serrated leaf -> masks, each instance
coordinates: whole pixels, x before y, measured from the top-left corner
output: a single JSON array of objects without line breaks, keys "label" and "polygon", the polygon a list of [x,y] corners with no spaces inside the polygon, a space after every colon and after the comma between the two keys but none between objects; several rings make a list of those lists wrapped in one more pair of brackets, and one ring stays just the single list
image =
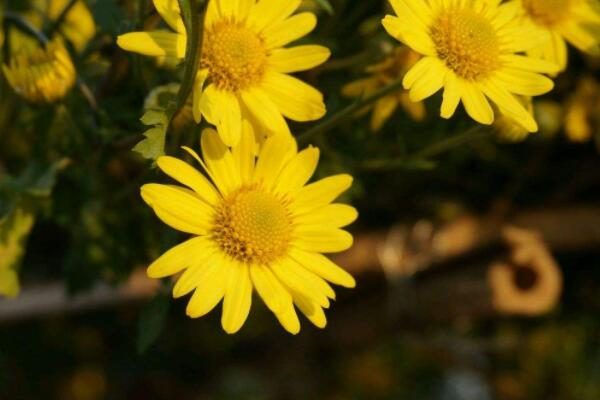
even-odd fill
[{"label": "serrated leaf", "polygon": [[334,10],[332,6],[329,1],[330,0],[315,0],[315,2],[329,14],[332,15],[334,15]]},{"label": "serrated leaf", "polygon": [[164,291],[160,291],[151,302],[146,305],[142,312],[138,321],[137,340],[137,350],[139,354],[145,353],[148,349],[159,337],[164,327],[170,304],[170,299],[168,293]]},{"label": "serrated leaf", "polygon": [[146,131],[144,134],[145,138],[136,145],[133,149],[133,151],[138,153],[143,157],[147,159],[156,161],[161,156],[165,155],[166,126],[159,125]]},{"label": "serrated leaf", "polygon": [[24,254],[24,250],[25,242],[33,226],[35,219],[33,214],[20,208],[16,208],[0,221],[0,296],[13,297],[17,296],[20,289],[17,270]]}]

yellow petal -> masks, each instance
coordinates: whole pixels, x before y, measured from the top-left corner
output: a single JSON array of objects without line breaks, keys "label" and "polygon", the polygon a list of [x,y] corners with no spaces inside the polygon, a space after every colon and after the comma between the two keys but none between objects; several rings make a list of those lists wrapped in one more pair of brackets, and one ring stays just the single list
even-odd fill
[{"label": "yellow petal", "polygon": [[202,134],[201,139],[201,144],[204,161],[215,184],[224,196],[238,189],[241,185],[241,181],[238,169],[232,156],[230,151],[220,138],[216,131],[212,129],[205,129]]},{"label": "yellow petal", "polygon": [[176,158],[168,156],[163,156],[158,159],[157,162],[158,167],[165,173],[179,182],[195,191],[200,198],[207,203],[214,206],[219,202],[220,197],[214,186],[197,170],[186,163]]},{"label": "yellow petal", "polygon": [[259,155],[253,177],[253,181],[262,183],[265,188],[272,188],[278,180],[281,170],[295,154],[295,150],[292,143],[293,139],[288,136],[278,135],[270,137],[266,140]]},{"label": "yellow petal", "polygon": [[188,304],[186,310],[186,314],[192,318],[198,318],[205,315],[213,309],[223,298],[225,294],[230,272],[230,265],[226,264],[224,259],[220,259],[218,263],[213,264],[203,277],[198,283],[197,287]]},{"label": "yellow petal", "polygon": [[305,12],[293,16],[277,24],[270,26],[263,30],[263,35],[264,35],[267,48],[272,49],[284,46],[307,35],[315,29],[317,22],[316,16],[313,13]]},{"label": "yellow petal", "polygon": [[261,32],[264,28],[282,21],[294,13],[295,10],[300,6],[301,0],[288,0],[284,1],[278,0],[259,0],[251,10],[248,19],[248,24]]},{"label": "yellow petal", "polygon": [[173,228],[187,233],[199,235],[204,235],[210,230],[212,223],[213,208],[204,202],[192,191],[181,187],[168,185],[152,184],[147,184],[141,187],[141,193],[142,197],[147,204],[152,207],[157,216],[165,223]]},{"label": "yellow petal", "polygon": [[326,317],[322,308],[316,303],[305,296],[299,293],[293,293],[294,302],[298,307],[303,314],[317,327],[322,329],[326,327],[327,322]]},{"label": "yellow petal", "polygon": [[199,257],[208,252],[211,248],[206,237],[201,236],[186,241],[170,249],[150,265],[147,270],[147,275],[151,278],[158,279],[173,275],[190,266],[199,261]]},{"label": "yellow petal", "polygon": [[275,187],[276,192],[294,193],[303,187],[313,175],[317,167],[319,159],[319,149],[311,147],[304,150],[299,153],[285,165],[278,178]]},{"label": "yellow petal", "polygon": [[321,208],[316,209],[296,217],[295,221],[298,231],[307,230],[314,230],[318,228],[340,228],[351,224],[357,219],[358,213],[355,208],[344,204],[329,204]]},{"label": "yellow petal", "polygon": [[309,252],[296,248],[292,248],[290,251],[290,257],[308,270],[328,281],[341,286],[349,288],[354,288],[356,285],[354,278],[347,272],[334,263],[325,256],[319,253]]},{"label": "yellow petal", "polygon": [[252,283],[250,278],[248,266],[243,263],[238,265],[232,265],[229,280],[226,291],[223,304],[223,309],[221,321],[223,329],[229,334],[236,333],[241,328],[248,317],[251,305],[252,293]]},{"label": "yellow petal", "polygon": [[284,134],[291,135],[289,128],[279,109],[264,91],[254,88],[242,92],[241,95],[243,101],[246,107],[253,117],[255,119],[260,123],[262,128],[271,135],[280,134]]},{"label": "yellow petal", "polygon": [[270,310],[276,314],[286,311],[291,304],[292,306],[292,298],[287,289],[283,286],[279,280],[271,271],[268,267],[257,265],[252,265],[250,271],[252,282],[258,293]]},{"label": "yellow petal", "polygon": [[249,182],[254,173],[255,161],[255,134],[251,124],[245,119],[242,124],[242,134],[241,139],[237,146],[232,148],[232,155],[239,171],[242,183]]},{"label": "yellow petal", "polygon": [[184,24],[181,15],[178,0],[153,0],[154,6],[161,16],[170,27],[176,31],[180,33],[185,34],[186,33]]},{"label": "yellow petal", "polygon": [[133,52],[149,56],[160,57],[169,57],[181,59],[185,57],[186,45],[186,36],[172,32],[156,31],[152,32],[134,32],[121,35],[117,38],[117,43],[122,49]]},{"label": "yellow petal", "polygon": [[275,72],[272,72],[265,75],[261,86],[263,90],[269,98],[283,115],[291,120],[303,122],[315,120],[322,118],[325,114],[326,110],[322,95],[318,90],[298,79],[288,75]]},{"label": "yellow petal", "polygon": [[344,251],[350,248],[353,243],[353,238],[351,234],[341,229],[320,229],[316,228],[313,230],[306,229],[301,231],[296,232],[297,237],[294,241],[295,246],[301,249],[308,251],[322,253],[334,253]]},{"label": "yellow petal", "polygon": [[300,330],[300,323],[298,317],[294,308],[293,304],[290,304],[286,307],[280,312],[276,314],[276,316],[282,326],[290,333],[296,335]]},{"label": "yellow petal", "polygon": [[350,175],[342,174],[325,178],[316,182],[310,184],[304,187],[298,192],[292,205],[292,208],[295,215],[299,215],[324,206],[332,202],[341,194],[347,190],[351,186],[353,179]]},{"label": "yellow petal", "polygon": [[276,71],[282,73],[289,73],[303,71],[311,69],[324,63],[328,60],[331,54],[330,50],[324,46],[314,45],[302,45],[289,48],[282,48],[271,51],[269,58],[269,65]]}]

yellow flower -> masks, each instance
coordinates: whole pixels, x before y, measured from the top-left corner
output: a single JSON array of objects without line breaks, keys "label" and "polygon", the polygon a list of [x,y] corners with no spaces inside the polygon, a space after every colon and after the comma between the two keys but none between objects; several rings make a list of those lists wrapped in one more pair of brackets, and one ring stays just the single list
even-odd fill
[{"label": "yellow flower", "polygon": [[2,68],[7,81],[16,93],[27,101],[38,104],[49,104],[63,99],[73,86],[76,79],[76,72],[70,57],[63,45],[58,41],[53,41],[44,46],[31,50],[25,46],[21,51],[11,58],[9,65],[3,65]]},{"label": "yellow flower", "polygon": [[548,38],[538,46],[528,51],[531,56],[548,60],[557,64],[561,71],[566,68],[568,55],[566,42],[568,42],[583,52],[598,54],[600,49],[599,45],[600,39],[600,2],[596,0],[513,0],[513,4],[519,7],[522,15],[536,36]]},{"label": "yellow flower", "polygon": [[[380,63],[370,66],[366,70],[371,76],[358,80],[347,85],[342,89],[342,93],[346,96],[351,97],[368,97],[387,86],[403,77],[406,73],[419,59],[419,55],[413,51],[405,47],[398,47]],[[422,121],[425,116],[425,105],[421,102],[413,102],[410,100],[407,92],[402,89],[397,92],[384,97],[377,101],[374,106],[370,124],[371,130],[375,132],[379,131],[396,110],[399,105],[416,121]],[[363,112],[369,111],[366,108]]]},{"label": "yellow flower", "polygon": [[537,131],[537,125],[534,119],[514,95],[535,96],[548,92],[553,88],[553,81],[539,73],[556,71],[556,66],[551,63],[516,54],[534,47],[538,43],[535,35],[519,26],[516,9],[507,4],[499,4],[501,0],[389,0],[398,16],[386,16],[382,24],[391,35],[424,56],[404,77],[404,87],[410,90],[410,98],[414,101],[422,101],[444,87],[441,117],[451,118],[461,100],[469,116],[478,122],[488,125],[494,121],[494,111],[488,100],[492,100],[500,112],[519,122],[529,131]]},{"label": "yellow flower", "polygon": [[588,142],[600,128],[600,86],[594,78],[588,76],[581,79],[575,91],[568,101],[566,107],[565,120],[565,131],[568,138],[573,142]]},{"label": "yellow flower", "polygon": [[[329,58],[330,52],[327,48],[316,45],[301,45],[288,48],[283,47],[311,32],[316,27],[316,16],[307,12],[293,15],[301,0],[210,0],[206,16],[201,62],[194,91],[194,116],[198,123],[203,115],[208,122],[216,126],[224,142],[228,145],[235,145],[240,141],[242,119],[249,119],[257,129],[270,135],[290,132],[284,117],[297,121],[309,121],[321,118],[326,113],[322,94],[314,88],[287,74],[310,69],[323,63]],[[184,58],[186,48],[186,33],[176,0],[154,0],[154,5],[163,18],[175,32],[156,31],[129,33],[118,37],[118,43],[123,49],[151,56]]]},{"label": "yellow flower", "polygon": [[201,137],[202,159],[191,149],[185,148],[201,165],[210,181],[194,168],[172,156],[159,158],[157,164],[165,173],[187,187],[149,183],[141,188],[142,197],[161,220],[173,228],[195,236],[189,240],[168,251],[148,268],[148,275],[153,278],[163,278],[183,271],[172,292],[175,298],[194,292],[187,306],[187,315],[194,318],[208,314],[223,298],[222,325],[226,332],[235,333],[242,327],[249,313],[254,288],[286,330],[294,334],[299,332],[300,326],[294,305],[316,326],[323,328],[327,324],[323,308],[328,308],[336,294],[325,280],[347,287],[356,286],[353,277],[320,253],[333,253],[348,249],[352,244],[352,236],[342,228],[356,220],[357,212],[353,207],[332,202],[352,184],[350,175],[335,175],[307,185],[317,166],[320,151],[312,147],[297,153],[295,140],[290,136],[278,135],[267,138],[256,159],[254,148],[254,133],[250,124],[244,120],[239,144],[228,149],[214,129],[206,129]]}]

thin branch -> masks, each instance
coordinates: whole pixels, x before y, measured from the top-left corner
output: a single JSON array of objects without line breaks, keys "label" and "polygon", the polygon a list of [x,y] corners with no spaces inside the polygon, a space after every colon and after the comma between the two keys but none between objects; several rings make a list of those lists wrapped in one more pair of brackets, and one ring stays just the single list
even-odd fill
[{"label": "thin branch", "polygon": [[372,171],[383,171],[388,170],[401,169],[432,158],[447,152],[463,145],[488,136],[491,134],[492,130],[480,125],[477,125],[460,134],[451,136],[430,145],[412,155],[405,157],[377,159],[368,160],[361,162],[358,166],[360,169]]},{"label": "thin branch", "polygon": [[371,96],[365,98],[359,99],[353,103],[324,121],[306,131],[297,137],[300,144],[305,144],[317,135],[327,132],[335,127],[348,118],[352,116],[359,110],[398,90],[402,87],[402,80],[398,80],[385,87]]}]

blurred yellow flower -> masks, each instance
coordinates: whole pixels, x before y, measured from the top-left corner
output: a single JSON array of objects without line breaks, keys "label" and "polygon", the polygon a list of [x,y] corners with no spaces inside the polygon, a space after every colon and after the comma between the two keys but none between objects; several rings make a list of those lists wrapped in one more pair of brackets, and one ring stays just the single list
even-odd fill
[{"label": "blurred yellow flower", "polygon": [[[494,125],[500,139],[509,142],[520,142],[526,139],[531,133],[522,125],[518,122],[504,115],[500,115],[500,117],[495,119]],[[529,97],[517,96],[518,99],[528,111],[533,114],[533,100]]]},{"label": "blurred yellow flower", "polygon": [[[371,76],[350,83],[343,87],[342,92],[345,96],[358,98],[370,96],[387,86],[396,81],[403,78],[407,71],[418,61],[420,57],[417,53],[406,47],[397,47],[380,63],[367,67],[366,72]],[[379,131],[396,110],[399,105],[416,121],[422,121],[425,116],[425,105],[421,102],[412,102],[409,98],[408,92],[404,90],[398,90],[397,92],[384,97],[377,101],[373,107],[370,125],[371,130],[375,132]],[[360,113],[369,112],[369,107]]]},{"label": "blurred yellow flower", "polygon": [[[76,2],[64,16],[56,31],[61,34],[61,36],[72,44],[75,50],[79,52],[83,51],[96,32],[96,26],[92,15],[85,2],[81,0]],[[32,0],[32,10],[23,15],[35,28],[40,29],[43,27],[45,19],[52,23],[56,22],[68,5],[69,0]],[[10,42],[12,49],[20,49],[26,46],[34,49],[38,44],[35,39],[15,29],[11,29],[10,34],[11,39]]]},{"label": "blurred yellow flower", "polygon": [[[194,116],[198,123],[203,115],[208,122],[216,126],[224,142],[231,146],[240,142],[242,119],[249,119],[258,130],[272,135],[278,133],[290,133],[284,117],[297,121],[309,121],[321,118],[326,112],[322,94],[314,88],[287,74],[310,69],[323,63],[329,58],[330,52],[326,47],[315,45],[301,45],[289,48],[283,47],[309,33],[316,27],[316,16],[309,12],[293,14],[300,4],[300,0],[210,0],[207,11],[201,62],[194,91]],[[151,56],[184,58],[186,50],[186,33],[177,0],[154,0],[155,7],[174,32],[157,31],[129,33],[118,37],[118,43],[123,49]]]},{"label": "blurred yellow flower", "polygon": [[20,285],[16,269],[24,253],[24,241],[34,224],[34,215],[21,209],[16,209],[10,216],[0,220],[0,296],[11,297],[16,297],[19,293],[20,289]]},{"label": "blurred yellow flower", "polygon": [[76,80],[76,72],[70,57],[63,45],[58,41],[54,41],[33,50],[25,47],[11,58],[8,65],[1,66],[8,82],[15,92],[29,102],[39,104],[50,104],[63,99],[73,86]]},{"label": "blurred yellow flower", "polygon": [[587,76],[580,80],[575,92],[571,96],[566,105],[565,118],[565,132],[568,138],[574,142],[587,142],[596,134],[600,131],[600,85],[594,78]]},{"label": "blurred yellow flower", "polygon": [[561,71],[566,68],[568,55],[566,41],[582,51],[591,54],[600,54],[600,2],[596,0],[512,0],[513,5],[519,6],[521,14],[534,35],[541,38],[546,38],[537,46],[528,50],[528,54],[534,57],[548,60],[555,63]]},{"label": "blurred yellow flower", "polygon": [[244,120],[240,142],[230,149],[224,144],[215,130],[205,129],[201,139],[202,159],[191,149],[185,148],[202,166],[211,181],[191,166],[173,157],[158,158],[158,167],[168,175],[187,187],[149,183],[141,188],[142,197],[162,221],[173,228],[196,236],[165,253],[148,268],[148,275],[153,278],[162,278],[182,272],[172,292],[175,298],[194,292],[187,307],[187,314],[193,318],[205,315],[223,299],[222,326],[227,333],[235,333],[242,327],[249,313],[254,288],[286,330],[294,334],[301,329],[294,305],[316,326],[323,328],[327,324],[323,308],[328,308],[336,294],[325,280],[347,287],[355,287],[355,279],[320,253],[342,252],[352,245],[352,236],[342,228],[356,220],[357,212],[353,207],[332,202],[352,184],[350,175],[335,175],[307,185],[318,164],[319,150],[312,147],[299,152],[292,136],[278,135],[267,138],[256,159],[254,148],[254,133],[250,124]]},{"label": "blurred yellow flower", "polygon": [[492,100],[500,112],[517,121],[529,131],[537,131],[537,125],[533,117],[514,95],[535,96],[546,93],[553,88],[553,82],[540,73],[556,72],[555,64],[516,54],[536,46],[538,39],[530,31],[520,27],[516,9],[508,4],[499,4],[501,0],[467,0],[463,1],[447,0],[428,1],[422,0],[390,0],[397,16],[386,15],[383,24],[389,34],[424,56],[404,77],[404,87],[410,90],[410,99],[416,102],[429,97],[443,88],[444,93],[440,116],[451,118],[461,100],[469,116],[480,123],[490,125],[494,120],[494,111],[488,100]]}]

